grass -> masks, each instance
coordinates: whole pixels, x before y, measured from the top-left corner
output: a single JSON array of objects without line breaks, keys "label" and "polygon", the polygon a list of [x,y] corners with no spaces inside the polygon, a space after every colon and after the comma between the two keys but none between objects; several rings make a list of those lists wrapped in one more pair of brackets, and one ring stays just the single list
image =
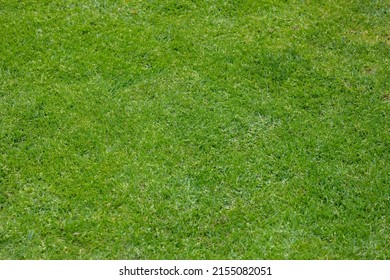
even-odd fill
[{"label": "grass", "polygon": [[389,104],[390,60],[389,1],[338,0],[324,1],[220,0],[36,1],[0,0],[0,259],[390,259],[390,164]]}]

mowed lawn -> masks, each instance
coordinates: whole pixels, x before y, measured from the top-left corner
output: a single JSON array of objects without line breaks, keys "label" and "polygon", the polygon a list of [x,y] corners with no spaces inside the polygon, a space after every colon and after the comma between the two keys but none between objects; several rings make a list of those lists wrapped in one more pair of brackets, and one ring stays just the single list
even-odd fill
[{"label": "mowed lawn", "polygon": [[390,2],[377,0],[282,1],[262,0],[117,0],[52,0],[32,1],[0,0],[0,259],[390,259]]}]

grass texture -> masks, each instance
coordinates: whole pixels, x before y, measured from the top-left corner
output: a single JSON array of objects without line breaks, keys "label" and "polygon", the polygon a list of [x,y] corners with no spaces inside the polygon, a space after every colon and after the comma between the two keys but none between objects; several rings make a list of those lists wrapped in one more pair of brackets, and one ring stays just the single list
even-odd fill
[{"label": "grass texture", "polygon": [[0,0],[0,259],[390,259],[390,136],[389,132],[390,80],[390,5],[388,1],[372,0],[289,1],[255,0],[131,0],[125,1],[85,0],[48,0],[32,1]]}]

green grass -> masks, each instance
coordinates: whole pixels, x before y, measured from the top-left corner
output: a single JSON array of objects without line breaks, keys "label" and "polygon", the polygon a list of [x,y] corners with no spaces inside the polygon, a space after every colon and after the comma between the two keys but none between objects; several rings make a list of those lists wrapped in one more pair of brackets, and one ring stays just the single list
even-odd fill
[{"label": "green grass", "polygon": [[220,0],[36,1],[0,0],[0,259],[390,259],[390,118],[390,5],[388,1],[339,0],[325,1]]}]

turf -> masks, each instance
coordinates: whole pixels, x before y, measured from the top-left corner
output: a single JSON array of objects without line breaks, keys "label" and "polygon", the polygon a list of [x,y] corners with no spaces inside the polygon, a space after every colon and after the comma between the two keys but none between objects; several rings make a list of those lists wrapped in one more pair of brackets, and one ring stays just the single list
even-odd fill
[{"label": "turf", "polygon": [[390,259],[390,136],[389,132],[390,94],[390,3],[386,1],[341,0],[317,1],[150,0],[106,1],[102,0],[42,1],[0,0],[0,259]]}]

